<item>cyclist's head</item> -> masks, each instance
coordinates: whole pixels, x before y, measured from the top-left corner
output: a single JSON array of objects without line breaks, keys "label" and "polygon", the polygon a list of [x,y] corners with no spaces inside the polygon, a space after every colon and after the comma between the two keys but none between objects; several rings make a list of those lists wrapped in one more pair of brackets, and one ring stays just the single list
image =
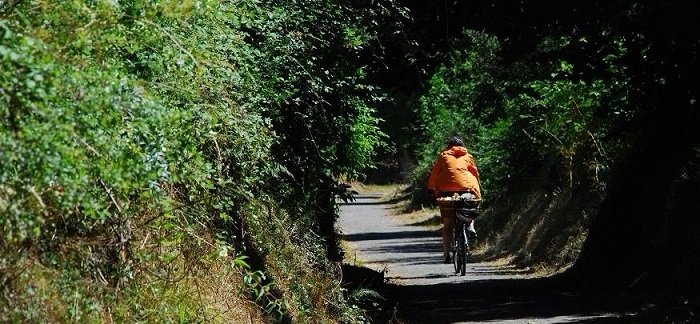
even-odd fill
[{"label": "cyclist's head", "polygon": [[456,136],[452,136],[448,138],[447,143],[446,143],[448,147],[457,146],[464,146],[464,142],[458,137]]}]

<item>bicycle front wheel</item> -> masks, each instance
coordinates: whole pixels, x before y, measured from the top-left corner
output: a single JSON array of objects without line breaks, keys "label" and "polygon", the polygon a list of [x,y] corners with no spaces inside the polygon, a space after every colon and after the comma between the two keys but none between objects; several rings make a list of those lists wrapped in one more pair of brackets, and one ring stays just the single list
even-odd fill
[{"label": "bicycle front wheel", "polygon": [[465,276],[466,268],[466,258],[467,254],[466,239],[466,226],[460,222],[456,223],[453,232],[452,253],[452,257],[455,273],[458,273]]}]

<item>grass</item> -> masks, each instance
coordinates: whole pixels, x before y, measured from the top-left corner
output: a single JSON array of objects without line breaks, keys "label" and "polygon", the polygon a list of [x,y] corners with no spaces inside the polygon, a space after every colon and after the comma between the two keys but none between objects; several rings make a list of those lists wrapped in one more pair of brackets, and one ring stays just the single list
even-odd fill
[{"label": "grass", "polygon": [[392,211],[391,215],[401,221],[403,224],[411,226],[420,226],[432,228],[442,226],[442,221],[439,209],[437,208],[423,208],[407,212],[401,202],[392,207]]},{"label": "grass", "polygon": [[356,247],[351,243],[344,240],[341,240],[340,244],[345,256],[343,262],[355,266],[362,266],[366,263],[360,258],[358,258],[358,251]]},{"label": "grass", "polygon": [[137,274],[131,282],[119,288],[103,283],[101,279],[86,277],[68,267],[47,267],[35,260],[28,259],[21,263],[21,271],[3,289],[12,296],[9,300],[0,301],[0,322],[30,321],[69,322],[94,322],[107,323],[141,321],[179,321],[183,319],[213,323],[266,323],[265,317],[259,307],[251,302],[241,294],[241,273],[222,259],[214,262],[205,267],[193,270],[176,282],[168,282],[152,274],[144,273]]},{"label": "grass", "polygon": [[402,188],[402,186],[398,185],[384,185],[366,184],[359,182],[350,182],[351,189],[361,194],[381,194],[383,199],[390,199],[395,196],[399,195]]}]

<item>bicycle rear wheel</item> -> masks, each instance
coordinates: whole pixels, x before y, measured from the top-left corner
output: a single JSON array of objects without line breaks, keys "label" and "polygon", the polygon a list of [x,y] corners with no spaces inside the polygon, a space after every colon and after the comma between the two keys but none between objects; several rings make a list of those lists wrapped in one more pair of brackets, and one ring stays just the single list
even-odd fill
[{"label": "bicycle rear wheel", "polygon": [[460,235],[460,246],[458,250],[459,254],[457,258],[460,263],[459,269],[460,267],[461,276],[465,276],[466,270],[467,256],[468,254],[466,225],[461,223],[459,237]]},{"label": "bicycle rear wheel", "polygon": [[466,238],[466,226],[461,222],[457,222],[454,228],[453,233],[452,256],[455,273],[458,273],[464,276],[466,272],[466,259],[467,255]]},{"label": "bicycle rear wheel", "polygon": [[458,228],[459,224],[455,224],[454,228],[452,230],[452,251],[449,252],[452,254],[452,265],[453,265],[455,269],[455,273],[459,273],[459,264],[457,261],[457,254],[458,256],[457,250],[459,247],[459,242],[457,233],[459,233],[459,232]]},{"label": "bicycle rear wheel", "polygon": [[452,256],[452,260],[455,272],[455,273],[459,273],[461,270],[461,263],[458,259],[459,254],[459,246],[461,245],[459,236],[460,228],[459,230],[460,225],[457,221],[453,228],[452,239],[452,250],[451,252]]}]

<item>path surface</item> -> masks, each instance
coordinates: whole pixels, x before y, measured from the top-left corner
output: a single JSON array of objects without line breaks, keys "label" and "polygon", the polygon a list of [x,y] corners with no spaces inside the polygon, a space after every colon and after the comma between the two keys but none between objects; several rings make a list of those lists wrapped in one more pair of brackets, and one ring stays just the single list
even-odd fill
[{"label": "path surface", "polygon": [[382,203],[379,195],[363,194],[357,196],[355,202],[341,206],[341,214],[338,222],[344,241],[354,249],[356,254],[346,256],[346,262],[359,264],[377,271],[384,271],[389,283],[387,292],[397,303],[397,309],[402,320],[412,323],[468,323],[472,322],[523,323],[620,322],[620,318],[612,315],[606,310],[612,303],[601,299],[593,300],[559,289],[548,279],[528,279],[518,270],[485,263],[468,264],[466,276],[455,275],[451,264],[442,264],[441,241],[439,229],[401,224],[399,220],[389,215],[389,205]]}]

